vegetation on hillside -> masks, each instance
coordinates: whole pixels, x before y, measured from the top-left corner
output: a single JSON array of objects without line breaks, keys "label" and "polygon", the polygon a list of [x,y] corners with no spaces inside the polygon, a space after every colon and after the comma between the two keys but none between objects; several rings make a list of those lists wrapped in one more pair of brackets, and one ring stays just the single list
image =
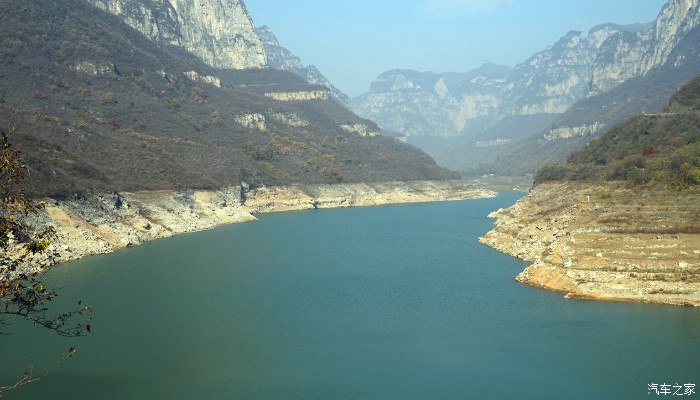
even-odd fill
[{"label": "vegetation on hillside", "polygon": [[625,180],[635,184],[659,184],[674,187],[700,186],[700,75],[679,90],[672,98],[669,106],[659,113],[638,115],[616,126],[599,138],[594,139],[583,149],[572,154],[566,163],[550,164],[542,168],[534,179],[536,183],[548,181],[567,180]]},{"label": "vegetation on hillside", "polygon": [[[434,179],[452,178],[456,175],[437,166],[432,159],[415,148],[387,137],[364,137],[342,130],[341,125],[363,124],[376,129],[373,123],[360,118],[330,100],[276,101],[264,95],[270,92],[290,92],[324,90],[291,74],[272,70],[233,71],[212,69],[180,48],[156,45],[117,19],[78,0],[36,0],[21,3],[0,0],[0,128],[18,127],[13,143],[25,154],[30,171],[24,188],[31,194],[59,197],[101,191],[218,188],[245,182],[255,185]],[[200,77],[217,77],[218,82]]]},{"label": "vegetation on hillside", "polygon": [[[610,128],[643,111],[650,112],[661,109],[668,104],[671,97],[687,82],[695,77],[700,70],[700,28],[695,28],[689,32],[675,45],[665,64],[644,75],[630,79],[606,92],[583,99],[574,104],[562,115],[541,115],[543,126],[531,125],[521,117],[514,118],[518,125],[493,127],[496,137],[513,139],[510,143],[489,149],[465,160],[460,169],[469,175],[480,175],[486,173],[493,173],[503,175],[517,175],[537,171],[548,163],[564,162],[571,153],[585,146],[593,137],[587,134],[564,139],[543,140],[543,136],[549,133],[552,128],[589,126],[599,124]],[[458,148],[459,152],[444,152],[452,158],[461,152],[462,156],[471,150],[466,145],[472,143],[464,143]],[[593,133],[594,137],[601,136],[605,131]],[[452,164],[445,164],[455,168]]]}]

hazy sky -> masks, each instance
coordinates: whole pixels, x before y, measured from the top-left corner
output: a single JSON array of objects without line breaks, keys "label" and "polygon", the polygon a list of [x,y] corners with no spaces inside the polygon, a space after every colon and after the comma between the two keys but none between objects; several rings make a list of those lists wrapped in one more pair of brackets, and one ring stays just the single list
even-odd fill
[{"label": "hazy sky", "polygon": [[587,31],[594,26],[606,22],[626,24],[653,21],[667,0],[390,0],[245,0],[256,26],[267,25],[273,30],[281,44],[300,57],[304,63],[316,65],[335,85],[352,97],[367,91],[370,83],[382,72],[396,68],[440,72],[466,72],[487,62],[514,65],[552,44],[570,30]]}]

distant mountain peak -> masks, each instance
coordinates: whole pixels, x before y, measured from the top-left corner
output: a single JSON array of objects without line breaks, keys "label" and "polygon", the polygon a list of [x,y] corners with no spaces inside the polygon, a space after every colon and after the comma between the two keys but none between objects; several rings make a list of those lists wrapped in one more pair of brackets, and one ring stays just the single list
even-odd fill
[{"label": "distant mountain peak", "polygon": [[256,31],[262,41],[265,45],[274,46],[280,46],[278,40],[273,32],[269,26],[263,25],[264,26],[256,27]]},{"label": "distant mountain peak", "polygon": [[[554,43],[512,68],[484,66],[466,73],[437,73],[395,69],[382,74],[370,85],[370,91],[356,99],[355,110],[362,116],[376,121],[385,130],[403,133],[407,136],[461,136],[466,144],[458,162],[455,156],[454,146],[447,146],[452,161],[444,164],[454,168],[473,167],[485,161],[483,148],[475,149],[474,143],[499,144],[490,151],[505,158],[515,159],[506,154],[505,140],[512,140],[511,146],[519,139],[548,140],[549,148],[541,150],[552,156],[556,141],[579,140],[595,135],[615,120],[635,112],[634,101],[640,106],[658,104],[657,98],[668,96],[668,91],[677,88],[678,82],[700,72],[700,12],[700,0],[669,0],[654,22],[624,25],[611,23],[597,25],[586,33],[574,30],[567,32]],[[600,104],[597,96],[617,91],[630,95],[607,98],[612,102],[596,112],[591,105]],[[524,159],[537,151],[527,151],[517,156]],[[432,152],[435,159],[446,160],[440,153]],[[653,77],[652,83],[646,88],[644,81]],[[641,86],[635,93],[634,85]],[[530,140],[531,149],[536,147]]]}]

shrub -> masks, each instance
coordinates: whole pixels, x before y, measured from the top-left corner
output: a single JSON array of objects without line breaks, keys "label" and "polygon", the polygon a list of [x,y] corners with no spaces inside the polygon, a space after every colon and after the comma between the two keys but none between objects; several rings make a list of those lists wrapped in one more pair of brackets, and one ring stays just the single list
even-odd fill
[{"label": "shrub", "polygon": [[558,163],[554,164],[548,164],[544,166],[539,170],[534,179],[534,184],[536,185],[544,182],[553,181],[557,181],[566,180],[568,173],[568,169],[566,165]]},{"label": "shrub", "polygon": [[639,169],[643,168],[645,164],[645,160],[641,155],[637,154],[630,154],[621,159],[614,160],[609,164],[607,178],[608,180],[623,179],[627,178],[629,170],[633,167]]},{"label": "shrub", "polygon": [[116,104],[117,102],[116,96],[115,92],[109,91],[100,96],[100,105]]}]

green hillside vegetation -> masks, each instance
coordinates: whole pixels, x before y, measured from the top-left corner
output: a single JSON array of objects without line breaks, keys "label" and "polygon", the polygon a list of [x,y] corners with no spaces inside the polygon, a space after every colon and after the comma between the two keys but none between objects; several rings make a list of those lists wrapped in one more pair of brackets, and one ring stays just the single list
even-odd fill
[{"label": "green hillside vegetation", "polygon": [[[376,125],[353,114],[331,100],[275,101],[264,93],[327,90],[310,84],[289,73],[271,70],[230,71],[213,69],[180,48],[156,45],[115,18],[77,0],[34,0],[30,2],[0,1],[0,130],[16,130],[10,139],[22,153],[30,168],[25,189],[32,195],[65,196],[99,191],[123,191],[173,189],[213,189],[246,182],[255,185],[403,180],[448,179],[457,175],[437,166],[431,158],[415,148],[388,137],[364,137],[342,130],[341,125],[363,124],[376,129]],[[257,114],[265,118],[263,129],[240,123],[241,118]],[[220,86],[186,77],[188,72],[220,78]]]},{"label": "green hillside vegetation", "polygon": [[625,180],[635,184],[659,184],[674,187],[700,186],[700,75],[680,89],[672,98],[669,106],[659,113],[638,115],[616,126],[602,136],[591,141],[585,148],[572,154],[566,164],[551,164],[542,168],[535,178],[536,182],[559,180]]}]

